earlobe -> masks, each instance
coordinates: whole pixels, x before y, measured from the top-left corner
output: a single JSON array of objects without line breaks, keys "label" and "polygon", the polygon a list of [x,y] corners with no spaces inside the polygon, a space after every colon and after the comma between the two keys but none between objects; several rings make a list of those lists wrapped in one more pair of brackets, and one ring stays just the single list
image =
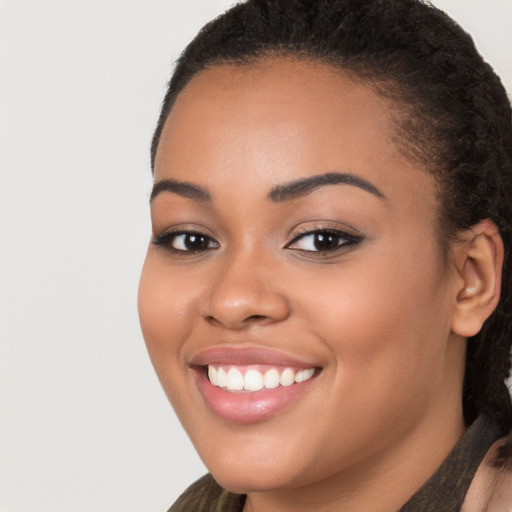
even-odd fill
[{"label": "earlobe", "polygon": [[493,222],[487,219],[474,226],[462,235],[462,241],[455,250],[456,266],[460,277],[459,284],[455,299],[455,307],[452,324],[452,332],[464,337],[474,336],[480,331],[485,320],[492,314],[499,300],[501,284],[501,276],[503,260],[503,243],[497,228]]}]

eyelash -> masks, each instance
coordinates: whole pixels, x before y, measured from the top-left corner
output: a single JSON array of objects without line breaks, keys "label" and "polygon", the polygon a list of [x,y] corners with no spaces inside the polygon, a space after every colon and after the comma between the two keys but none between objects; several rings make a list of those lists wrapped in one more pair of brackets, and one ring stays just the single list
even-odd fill
[{"label": "eyelash", "polygon": [[[303,232],[294,237],[284,248],[308,254],[316,253],[324,255],[333,254],[342,249],[346,249],[354,247],[360,244],[363,240],[362,236],[351,234],[339,229],[327,227],[317,227]],[[152,243],[156,246],[162,247],[174,255],[183,257],[195,255],[217,249],[221,246],[217,241],[201,232],[192,230],[182,230],[171,232],[164,232],[154,236]],[[312,250],[294,247],[299,241],[304,241],[309,237],[320,237],[312,241],[314,246],[317,242],[323,243],[322,237],[329,237],[328,243],[337,238],[339,242],[332,248]],[[189,237],[189,242],[194,243],[193,237],[200,237],[200,242],[203,246],[196,249],[186,249],[187,240],[182,241],[183,248],[177,248],[172,246],[180,236],[185,237]]]},{"label": "eyelash", "polygon": [[[285,247],[289,249],[309,254],[318,254],[322,255],[333,254],[340,250],[354,247],[360,244],[363,240],[362,236],[351,234],[339,229],[319,226],[313,229],[309,229],[299,234],[291,241]],[[339,242],[333,248],[319,249],[316,247],[317,250],[310,250],[292,247],[298,242],[304,241],[309,237],[314,237],[317,239],[312,241],[313,245],[317,242],[323,243],[321,237],[332,237]]]},{"label": "eyelash", "polygon": [[[152,243],[156,246],[161,246],[174,255],[181,256],[193,255],[207,251],[216,249],[220,246],[214,239],[198,231],[190,230],[179,230],[181,231],[165,232],[154,236]],[[187,237],[198,237],[207,243],[207,247],[195,249],[178,249],[172,245],[180,236]],[[187,244],[185,240],[183,244]]]}]

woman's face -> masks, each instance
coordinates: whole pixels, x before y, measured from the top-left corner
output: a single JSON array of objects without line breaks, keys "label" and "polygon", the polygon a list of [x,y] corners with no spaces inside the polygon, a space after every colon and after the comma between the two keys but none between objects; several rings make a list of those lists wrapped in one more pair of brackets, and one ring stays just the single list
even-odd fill
[{"label": "woman's face", "polygon": [[151,203],[153,235],[141,279],[139,302],[141,323],[149,353],[166,393],[205,464],[221,484],[235,492],[290,489],[359,472],[423,456],[438,449],[431,442],[452,420],[462,429],[460,405],[464,341],[451,333],[454,294],[461,281],[438,244],[435,187],[430,175],[405,159],[392,141],[391,111],[387,103],[370,89],[323,64],[274,59],[246,67],[218,66],[197,74],[179,96],[162,133],[155,164],[155,187]]}]

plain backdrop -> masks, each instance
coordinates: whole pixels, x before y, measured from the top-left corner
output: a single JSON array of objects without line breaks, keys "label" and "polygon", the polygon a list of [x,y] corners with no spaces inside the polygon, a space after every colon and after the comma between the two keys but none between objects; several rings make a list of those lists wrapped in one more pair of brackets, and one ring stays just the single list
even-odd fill
[{"label": "plain backdrop", "polygon": [[[169,406],[150,365],[139,328],[136,305],[138,279],[150,233],[148,203],[151,180],[149,162],[149,142],[173,62],[202,24],[234,3],[229,0],[0,0],[0,496],[1,512],[164,512],[181,491],[205,470]],[[436,4],[444,8],[474,35],[480,49],[512,91],[512,0],[439,0]]]}]

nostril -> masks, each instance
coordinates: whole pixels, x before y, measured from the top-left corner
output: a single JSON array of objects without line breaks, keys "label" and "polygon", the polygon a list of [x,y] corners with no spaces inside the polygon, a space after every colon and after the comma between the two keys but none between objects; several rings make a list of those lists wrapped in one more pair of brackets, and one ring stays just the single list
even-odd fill
[{"label": "nostril", "polygon": [[[230,325],[234,322],[229,323],[231,328],[236,327],[242,328],[244,326],[251,323],[260,323],[268,319],[268,317],[264,315],[251,315],[245,318],[242,318],[240,322],[236,322],[238,326]],[[223,322],[212,315],[206,316],[206,321],[214,325],[225,325],[228,323],[225,321]]]},{"label": "nostril", "polygon": [[268,317],[266,317],[263,315],[252,315],[245,319],[245,322],[252,321],[261,321]]},{"label": "nostril", "polygon": [[222,324],[214,317],[215,316],[210,315],[206,317],[206,321],[211,324],[216,325]]}]

